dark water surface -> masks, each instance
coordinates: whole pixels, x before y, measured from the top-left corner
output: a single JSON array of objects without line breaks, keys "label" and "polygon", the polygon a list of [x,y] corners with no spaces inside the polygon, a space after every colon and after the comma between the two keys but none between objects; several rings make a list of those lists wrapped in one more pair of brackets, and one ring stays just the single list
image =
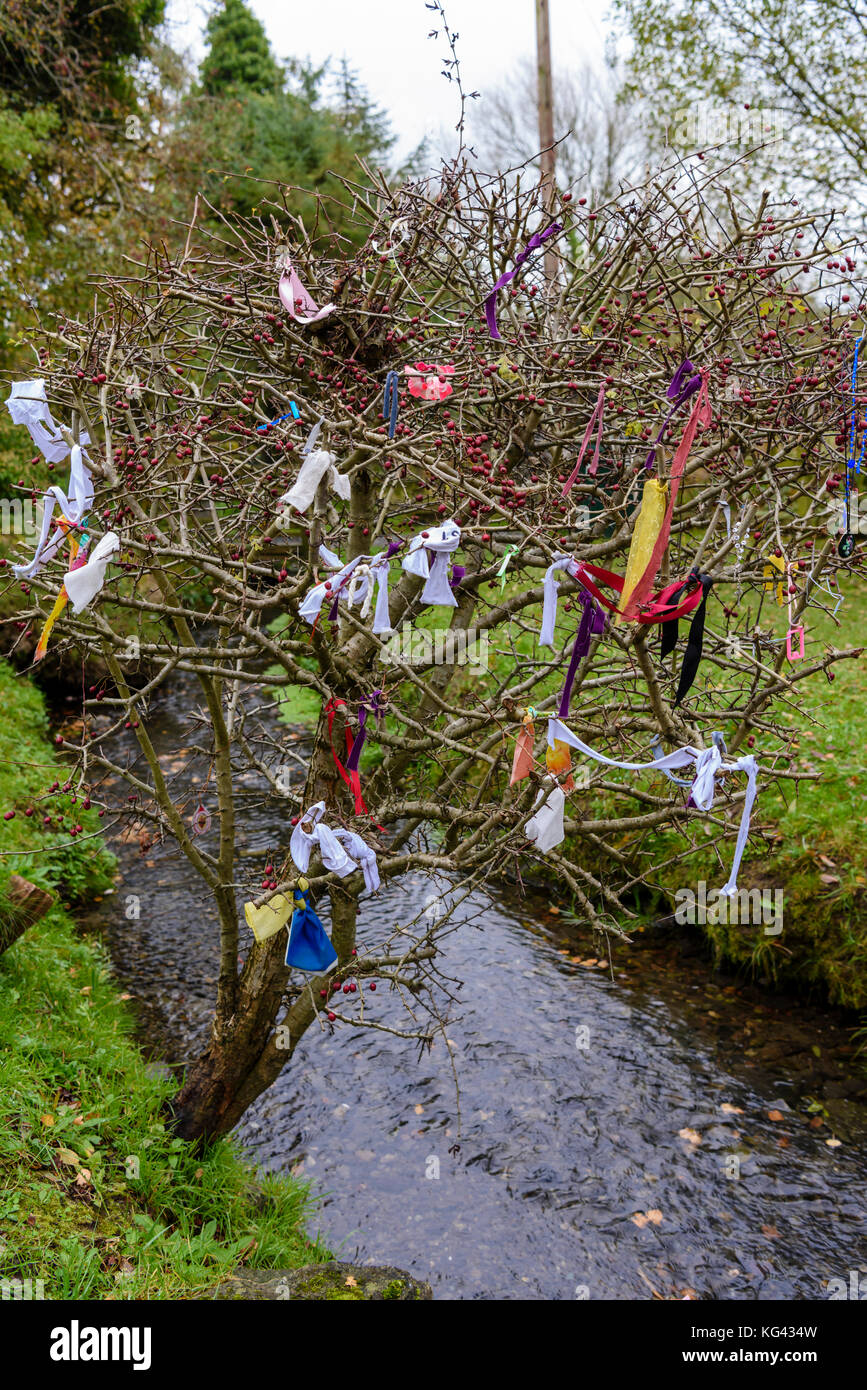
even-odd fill
[{"label": "dark water surface", "polygon": [[[441,968],[464,984],[446,1036],[421,1055],[402,1040],[374,1030],[311,1027],[279,1081],[250,1109],[236,1132],[250,1156],[265,1169],[304,1173],[321,1198],[320,1228],[325,1241],[343,1257],[399,1265],[431,1281],[437,1298],[536,1299],[684,1297],[727,1299],[827,1298],[822,1282],[867,1267],[867,1114],[839,1050],[847,1035],[836,1018],[819,1010],[762,998],[755,989],[711,975],[708,965],[669,946],[618,954],[615,973],[579,962],[596,958],[589,938],[569,934],[543,896],[473,895],[459,908],[467,924],[446,939]],[[140,1001],[145,1030],[158,1050],[177,1060],[194,1056],[206,1039],[218,962],[217,926],[196,876],[169,846],[146,849],[119,843],[122,877],[109,914],[108,935],[117,972]],[[375,939],[384,924],[413,918],[430,893],[430,881],[418,876],[361,901],[359,947]],[[241,853],[254,855],[288,842],[288,825],[272,808],[244,812]],[[181,686],[148,723],[167,768],[177,756],[185,691]],[[405,1028],[402,1005],[382,987],[364,998],[369,1017]],[[811,1126],[808,1103],[817,1094],[828,1112]],[[140,898],[139,919],[122,915],[129,894]]]}]

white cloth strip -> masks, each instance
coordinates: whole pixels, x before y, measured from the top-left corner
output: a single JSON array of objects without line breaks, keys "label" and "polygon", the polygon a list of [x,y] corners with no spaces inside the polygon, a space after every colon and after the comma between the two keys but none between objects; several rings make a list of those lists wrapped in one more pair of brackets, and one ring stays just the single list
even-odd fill
[{"label": "white cloth strip", "polygon": [[[332,567],[341,566],[331,578],[312,587],[307,593],[299,606],[298,613],[312,625],[326,600],[329,605],[336,599],[347,597],[351,603],[364,605],[374,581],[377,587],[377,596],[372,631],[376,636],[390,633],[388,584],[390,565],[386,552],[356,557],[342,567],[337,556],[320,545],[320,557]],[[364,565],[369,571],[360,577],[357,587],[351,588],[346,584],[357,568]]]},{"label": "white cloth strip", "polygon": [[543,582],[543,615],[539,641],[539,645],[553,648],[557,609],[557,599],[560,586],[555,577],[558,571],[565,570],[573,577],[577,576],[578,568],[577,562],[571,557],[562,553],[556,555],[552,563],[547,570]]},{"label": "white cloth strip", "polygon": [[592,749],[569,730],[563,722],[555,717],[550,717],[548,723],[548,744],[552,747],[555,739],[560,739],[595,760],[610,766],[634,771],[678,769],[695,763],[695,774],[691,789],[691,797],[698,810],[709,810],[713,804],[716,775],[737,770],[746,772],[748,781],[729,879],[721,892],[732,896],[737,890],[736,879],[744,849],[748,838],[752,809],[757,792],[757,761],[751,754],[737,759],[734,763],[724,764],[720,747],[715,743],[708,749],[700,750],[687,746],[647,763],[630,763],[613,759]]},{"label": "white cloth strip", "polygon": [[327,474],[329,486],[344,500],[349,500],[351,493],[350,477],[339,473],[333,466],[337,455],[324,450],[316,449],[307,454],[294,484],[279,500],[279,504],[290,505],[302,514],[309,508],[323,479]]},{"label": "white cloth strip", "polygon": [[[54,463],[61,462],[70,452],[70,448],[52,417],[47,400],[45,381],[41,378],[13,383],[10,395],[7,399],[6,404],[13,422],[17,424],[24,424],[28,430],[34,443],[48,461]],[[87,446],[90,442],[89,435],[85,432],[80,436],[80,445]]]},{"label": "white cloth strip", "polygon": [[341,843],[349,856],[356,861],[362,871],[366,888],[371,892],[377,891],[380,886],[380,879],[375,851],[356,833],[351,830],[338,827],[333,832],[335,836]]},{"label": "white cloth strip", "polygon": [[118,536],[113,532],[107,532],[97,544],[83,566],[67,572],[64,578],[64,585],[73,610],[77,613],[83,611],[103,588],[107,565],[112,556],[119,551],[120,544]]},{"label": "white cloth strip", "polygon": [[55,505],[59,507],[64,518],[72,524],[79,525],[92,505],[94,493],[90,472],[84,460],[84,455],[80,445],[73,445],[70,457],[70,475],[67,493],[58,484],[48,488],[44,496],[40,535],[33,557],[28,563],[11,566],[17,577],[32,577],[49,561],[54,557],[65,539],[65,532],[59,527],[49,543],[48,537]]},{"label": "white cloth strip", "polygon": [[[366,886],[372,893],[380,887],[380,880],[375,851],[353,831],[339,827],[332,829],[323,824],[322,818],[325,812],[325,802],[319,801],[311,806],[299,819],[290,839],[290,854],[299,872],[306,873],[314,846],[318,847],[323,866],[344,878],[361,868]],[[310,824],[312,828],[309,832],[303,829],[304,824]]]},{"label": "white cloth strip", "polygon": [[458,549],[461,539],[461,530],[452,519],[438,527],[432,527],[425,533],[420,533],[411,540],[408,554],[403,559],[402,566],[408,572],[425,579],[426,583],[421,595],[421,602],[425,604],[456,607],[457,603],[448,581],[449,556]]},{"label": "white cloth strip", "polygon": [[537,850],[544,853],[560,844],[565,836],[564,818],[565,794],[554,778],[545,778],[554,783],[550,790],[541,789],[534,804],[535,813],[524,828],[527,839],[534,843]]}]

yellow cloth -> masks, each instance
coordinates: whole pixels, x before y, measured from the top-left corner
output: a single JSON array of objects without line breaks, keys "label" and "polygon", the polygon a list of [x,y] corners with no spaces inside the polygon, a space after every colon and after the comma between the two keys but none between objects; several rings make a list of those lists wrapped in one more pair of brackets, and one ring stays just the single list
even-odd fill
[{"label": "yellow cloth", "polygon": [[[549,744],[546,749],[546,766],[549,773],[553,776],[559,777],[564,773],[570,772],[571,766],[571,753],[569,747],[563,740],[554,739],[553,745]],[[561,784],[563,791],[571,791],[574,787],[574,781],[570,773],[569,777]]]},{"label": "yellow cloth", "polygon": [[764,586],[765,592],[772,592],[776,587],[776,601],[779,606],[783,606],[785,601],[782,581],[774,581],[774,571],[775,567],[784,577],[786,572],[785,564],[782,558],[775,555],[766,556],[767,562],[762,573],[766,580]]},{"label": "yellow cloth", "polygon": [[278,893],[262,906],[257,907],[251,902],[245,903],[245,919],[257,942],[261,944],[276,933],[289,922],[293,911],[293,901],[284,894]]},{"label": "yellow cloth", "polygon": [[[40,636],[34,656],[34,664],[43,658],[47,649],[49,637],[57,619],[62,613],[68,602],[68,595],[64,584],[60,590]],[[79,546],[77,538],[70,533],[69,537],[70,555],[69,563],[70,567],[75,560],[78,552]]]},{"label": "yellow cloth", "polygon": [[[654,479],[650,479],[645,482],[640,510],[635,525],[629,552],[621,600],[619,606],[621,610],[625,609],[632,592],[643,575],[651,558],[655,544],[664,523],[668,492],[667,484]],[[616,624],[623,624],[626,620],[618,613],[615,618]]]}]

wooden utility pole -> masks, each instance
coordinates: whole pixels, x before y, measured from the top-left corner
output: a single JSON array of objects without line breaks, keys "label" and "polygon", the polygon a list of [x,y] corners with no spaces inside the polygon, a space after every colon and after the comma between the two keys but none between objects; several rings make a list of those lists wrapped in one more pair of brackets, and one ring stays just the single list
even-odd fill
[{"label": "wooden utility pole", "polygon": [[[552,212],[555,190],[554,118],[549,9],[549,0],[536,0],[537,72],[539,144],[541,152],[541,179],[544,204],[548,212]],[[545,277],[550,282],[556,278],[557,268],[557,255],[552,249],[545,252]]]}]

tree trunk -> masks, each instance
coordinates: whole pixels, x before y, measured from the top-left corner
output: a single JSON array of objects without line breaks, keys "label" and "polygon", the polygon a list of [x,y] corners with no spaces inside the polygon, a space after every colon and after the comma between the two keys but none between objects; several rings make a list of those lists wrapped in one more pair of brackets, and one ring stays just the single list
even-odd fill
[{"label": "tree trunk", "polygon": [[[239,983],[239,1008],[232,1020],[214,1032],[208,1048],[191,1067],[183,1085],[170,1107],[174,1131],[183,1139],[207,1141],[228,1133],[258,1096],[276,1080],[303,1035],[329,1002],[320,995],[335,974],[309,979],[281,1023],[277,1024],[288,974],[284,961],[286,945],[282,931],[265,943],[252,948]],[[331,889],[331,938],[338,954],[337,975],[350,966],[355,938],[357,895],[345,880]]]},{"label": "tree trunk", "polygon": [[[549,0],[536,0],[537,71],[538,115],[541,173],[544,203],[547,213],[552,213],[555,189],[555,170],[553,88],[550,34]],[[552,249],[547,249],[544,258],[545,279],[551,284],[557,277],[557,255]]]},{"label": "tree trunk", "polygon": [[21,877],[13,874],[10,877],[7,889],[7,898],[9,906],[0,914],[0,954],[4,953],[32,924],[47,913],[53,902],[52,895]]}]

